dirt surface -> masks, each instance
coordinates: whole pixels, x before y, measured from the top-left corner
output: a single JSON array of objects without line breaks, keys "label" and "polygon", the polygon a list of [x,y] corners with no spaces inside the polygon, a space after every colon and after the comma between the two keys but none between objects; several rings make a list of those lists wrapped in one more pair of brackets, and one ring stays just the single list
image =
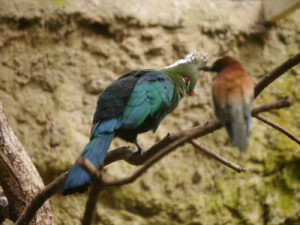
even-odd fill
[{"label": "dirt surface", "polygon": [[[226,54],[238,58],[255,81],[300,49],[300,12],[298,11],[276,24],[263,24],[260,1],[223,1],[219,0],[183,1],[152,0],[147,2],[134,0],[47,1],[11,0],[0,0],[0,97],[11,125],[33,160],[46,184],[70,167],[88,141],[91,123],[98,95],[110,82],[129,70],[147,68],[160,69],[183,57],[192,50],[202,50],[208,52],[210,64],[215,58]],[[248,173],[238,174],[201,154],[188,144],[165,158],[152,168],[140,179],[133,184],[104,192],[100,197],[95,220],[100,224],[139,224],[185,224],[189,225],[238,224],[264,225],[293,224],[300,221],[300,148],[286,137],[269,127],[253,119],[253,130],[248,151],[244,156],[231,146],[223,129],[200,139],[207,147],[248,169]],[[203,73],[196,87],[195,96],[184,99],[176,110],[164,120],[154,135],[150,132],[139,136],[140,145],[147,148],[170,132],[193,127],[213,118],[210,96],[210,83],[213,75]],[[255,101],[254,106],[288,95],[294,98],[295,104],[290,108],[265,114],[271,119],[300,136],[299,92],[300,72],[298,66],[276,81]],[[59,194],[51,200],[57,224],[80,224],[87,195],[63,196]],[[105,174],[109,177],[124,177],[137,168],[118,162],[108,167]],[[128,144],[116,138],[110,148]]]}]

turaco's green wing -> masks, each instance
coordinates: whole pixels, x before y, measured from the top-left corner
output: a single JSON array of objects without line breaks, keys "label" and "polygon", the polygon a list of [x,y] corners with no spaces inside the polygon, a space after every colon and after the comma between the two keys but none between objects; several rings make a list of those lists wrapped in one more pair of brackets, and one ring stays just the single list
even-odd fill
[{"label": "turaco's green wing", "polygon": [[139,127],[149,116],[153,123],[153,131],[156,130],[160,122],[170,110],[174,89],[173,83],[163,74],[159,72],[150,70],[141,76],[137,82],[127,102],[125,107],[121,118],[122,122],[121,128],[128,129],[135,129]]}]

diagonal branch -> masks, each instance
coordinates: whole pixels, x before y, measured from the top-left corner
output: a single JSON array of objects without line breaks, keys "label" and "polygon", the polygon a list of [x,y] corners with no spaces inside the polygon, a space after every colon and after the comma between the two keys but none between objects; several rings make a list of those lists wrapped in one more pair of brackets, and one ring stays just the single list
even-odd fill
[{"label": "diagonal branch", "polygon": [[255,98],[268,86],[276,79],[282,75],[290,69],[300,63],[300,52],[297,53],[297,54],[291,57],[283,63],[274,69],[269,73],[266,75],[256,84],[255,89]]},{"label": "diagonal branch", "polygon": [[[195,139],[213,132],[221,127],[221,123],[215,120],[213,120],[205,123],[205,124],[198,126],[185,130],[170,134],[166,136],[159,142],[155,144],[141,156],[134,154],[134,151],[126,147],[116,149],[108,152],[104,162],[106,165],[111,163],[122,159],[129,163],[133,165],[143,165],[146,160],[150,158],[158,152],[164,147],[184,136],[188,135],[192,135]],[[269,110],[282,108],[290,106],[293,103],[290,97],[286,97],[274,102],[257,107],[252,110],[252,116],[256,115],[261,112],[269,111]]]},{"label": "diagonal branch", "polygon": [[138,178],[145,172],[154,164],[160,160],[169,153],[174,150],[181,145],[186,143],[188,139],[194,146],[217,160],[222,163],[239,172],[245,171],[247,170],[223,158],[212,152],[194,140],[190,140],[191,138],[191,134],[181,138],[167,146],[160,151],[145,162],[144,166],[139,169],[130,176],[119,180],[109,181],[103,179],[100,171],[91,162],[84,158],[80,157],[77,161],[78,165],[82,167],[94,179],[93,184],[89,195],[82,225],[90,225],[93,217],[93,213],[97,202],[97,198],[101,190],[108,187],[125,185],[133,182]]},{"label": "diagonal branch", "polygon": [[210,157],[216,160],[232,169],[240,173],[240,172],[244,172],[247,171],[246,169],[226,159],[215,153],[211,151],[206,147],[195,140],[192,140],[190,143],[197,149],[204,153]]},{"label": "diagonal branch", "polygon": [[22,212],[15,224],[15,225],[19,225],[28,224],[34,216],[36,212],[44,203],[46,201],[58,191],[68,173],[69,172],[65,172],[49,184],[34,197],[33,198],[31,202],[25,208]]},{"label": "diagonal branch", "polygon": [[296,142],[296,143],[300,145],[300,138],[299,138],[279,125],[263,116],[258,114],[259,115],[255,115],[254,117],[263,122],[267,124],[281,132],[292,140]]},{"label": "diagonal branch", "polygon": [[101,182],[102,180],[102,174],[100,170],[93,164],[87,159],[83,157],[79,157],[76,161],[77,164],[89,174],[92,179],[93,184],[94,183],[97,182]]},{"label": "diagonal branch", "polygon": [[265,104],[260,106],[253,109],[252,110],[252,116],[254,116],[260,113],[276,109],[279,109],[291,106],[293,103],[293,99],[289,96],[287,96],[282,99],[280,99],[271,103]]},{"label": "diagonal branch", "polygon": [[107,153],[104,163],[106,165],[110,164],[116,161],[123,160],[124,160],[130,164],[137,165],[139,165],[134,163],[135,161],[136,160],[132,160],[134,156],[134,151],[132,150],[128,147],[122,147],[115,149]]},{"label": "diagonal branch", "polygon": [[[135,172],[130,176],[129,177],[118,180],[112,181],[108,181],[101,178],[101,183],[103,188],[113,186],[119,186],[124,185],[130,183],[134,181],[145,172],[149,168],[155,163],[159,161],[161,159],[166,155],[187,142],[192,140],[193,136],[193,134],[189,134],[189,135],[184,136],[173,142],[163,148],[156,154],[147,160],[144,165]],[[93,176],[97,176],[95,170],[96,167],[87,160],[87,159],[82,158],[79,160],[77,160],[77,163],[91,175]]]},{"label": "diagonal branch", "polygon": [[155,155],[150,158],[144,163],[143,167],[139,168],[133,175],[129,176],[129,177],[114,181],[103,181],[104,185],[107,186],[117,186],[124,185],[130,183],[134,181],[145,172],[149,168],[155,163],[159,161],[161,159],[166,155],[173,151],[180,146],[193,139],[193,135],[191,134],[182,137],[166,146],[159,151]]}]

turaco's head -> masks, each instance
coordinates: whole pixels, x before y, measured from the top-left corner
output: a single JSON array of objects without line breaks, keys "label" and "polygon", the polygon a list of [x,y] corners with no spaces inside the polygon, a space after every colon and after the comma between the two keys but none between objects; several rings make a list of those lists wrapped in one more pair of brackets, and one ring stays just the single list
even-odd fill
[{"label": "turaco's head", "polygon": [[207,60],[207,53],[198,51],[196,51],[189,54],[184,58],[179,60],[172,64],[159,71],[167,75],[174,83],[178,91],[179,89],[181,93],[181,95],[185,95],[186,93],[193,97],[194,93],[194,89],[197,81],[199,77],[201,68],[204,67],[205,64]]}]

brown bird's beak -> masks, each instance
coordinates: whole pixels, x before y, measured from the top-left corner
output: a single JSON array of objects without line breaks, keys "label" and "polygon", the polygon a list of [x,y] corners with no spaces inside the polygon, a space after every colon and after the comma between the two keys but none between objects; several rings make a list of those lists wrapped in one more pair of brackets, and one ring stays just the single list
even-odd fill
[{"label": "brown bird's beak", "polygon": [[207,71],[214,71],[213,68],[214,67],[204,66],[203,67],[199,67],[198,70],[199,70],[202,71],[200,70]]}]

